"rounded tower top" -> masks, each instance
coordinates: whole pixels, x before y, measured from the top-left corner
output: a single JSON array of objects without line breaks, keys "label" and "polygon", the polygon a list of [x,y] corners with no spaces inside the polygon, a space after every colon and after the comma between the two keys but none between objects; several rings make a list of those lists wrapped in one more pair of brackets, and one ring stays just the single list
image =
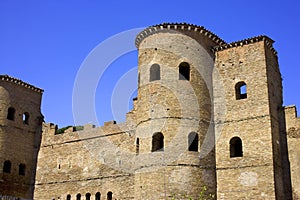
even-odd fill
[{"label": "rounded tower top", "polygon": [[189,35],[190,36],[197,40],[198,35],[199,36],[204,36],[206,37],[213,42],[215,46],[227,44],[225,41],[220,38],[215,34],[204,28],[205,27],[186,23],[161,23],[163,24],[159,24],[151,26],[145,29],[137,35],[135,42],[136,47],[138,48],[141,42],[147,37],[156,33],[163,32],[170,32],[174,31]]}]

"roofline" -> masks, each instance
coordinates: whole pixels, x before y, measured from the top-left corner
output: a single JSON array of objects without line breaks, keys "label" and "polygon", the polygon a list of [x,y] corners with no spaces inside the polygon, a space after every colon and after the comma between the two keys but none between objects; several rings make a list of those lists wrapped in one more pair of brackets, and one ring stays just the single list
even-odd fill
[{"label": "roofline", "polygon": [[267,36],[263,35],[259,35],[261,36],[257,36],[242,40],[241,40],[227,44],[220,45],[213,47],[213,51],[216,52],[224,50],[235,47],[251,44],[258,42],[265,41],[267,45],[273,53],[273,54],[277,56],[277,52],[274,48],[273,46],[274,40],[273,40]]},{"label": "roofline", "polygon": [[193,24],[183,23],[161,23],[163,24],[159,24],[151,26],[145,29],[136,36],[135,43],[136,47],[138,48],[142,40],[150,35],[152,35],[156,33],[161,32],[168,30],[176,30],[178,31],[183,30],[187,30],[196,32],[209,38],[213,41],[220,45],[227,44],[227,43],[215,34],[209,31],[202,26],[198,26]]},{"label": "roofline", "polygon": [[3,81],[10,82],[24,87],[30,89],[35,92],[43,94],[44,90],[39,88],[27,83],[22,81],[22,80],[6,75],[0,75],[0,80]]}]

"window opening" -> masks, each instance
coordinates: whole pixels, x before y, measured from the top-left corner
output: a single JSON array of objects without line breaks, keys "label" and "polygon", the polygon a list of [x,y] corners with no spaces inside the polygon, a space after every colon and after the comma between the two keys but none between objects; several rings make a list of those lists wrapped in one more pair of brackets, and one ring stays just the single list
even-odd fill
[{"label": "window opening", "polygon": [[189,151],[193,151],[197,152],[198,150],[198,146],[199,138],[197,133],[193,132],[191,132],[188,136],[188,146],[189,144],[188,149]]},{"label": "window opening", "polygon": [[157,64],[153,64],[150,69],[150,83],[151,81],[160,80],[160,66]]},{"label": "window opening", "polygon": [[230,155],[231,159],[233,157],[243,157],[243,155],[242,140],[238,137],[233,137],[230,141]]},{"label": "window opening", "polygon": [[179,80],[190,80],[190,65],[188,63],[184,62],[182,62],[181,64],[180,62],[179,69]]},{"label": "window opening", "polygon": [[159,151],[164,151],[164,137],[162,133],[160,132],[156,132],[158,133],[154,133],[154,135],[152,137],[152,152]]}]

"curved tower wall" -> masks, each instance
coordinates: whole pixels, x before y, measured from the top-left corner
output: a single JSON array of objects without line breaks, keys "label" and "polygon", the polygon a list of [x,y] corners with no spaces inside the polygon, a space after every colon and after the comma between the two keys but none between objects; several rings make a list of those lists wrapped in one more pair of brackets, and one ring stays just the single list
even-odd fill
[{"label": "curved tower wall", "polygon": [[[7,76],[0,76],[0,146],[1,151],[0,156],[0,194],[7,196],[12,196],[27,199],[33,198],[33,194],[37,155],[39,147],[41,135],[41,124],[43,120],[43,117],[40,110],[41,100],[43,90],[40,89],[14,78]],[[11,163],[9,168],[7,165],[8,160]],[[8,118],[8,112],[12,115]],[[10,111],[14,109],[14,113]]]},{"label": "curved tower wall", "polygon": [[[193,27],[186,25],[165,25],[151,27],[137,36],[137,41],[139,60],[139,84],[137,110],[137,125],[136,136],[139,141],[139,154],[136,161],[136,172],[135,176],[136,182],[135,191],[137,199],[161,199],[177,194],[187,194],[194,196],[198,195],[202,186],[207,186],[212,194],[215,190],[215,169],[213,128],[209,125],[212,118],[212,72],[214,64],[214,57],[211,51],[211,47],[217,45],[217,37],[200,27]],[[163,134],[163,151],[153,152],[153,135],[158,132]],[[189,80],[179,80],[179,65],[187,62],[190,68]],[[193,132],[198,135],[198,151],[189,151],[188,136]],[[151,67],[154,63],[160,65],[159,80],[151,81]],[[205,137],[211,135],[210,140]],[[208,37],[214,36],[214,40]]]}]

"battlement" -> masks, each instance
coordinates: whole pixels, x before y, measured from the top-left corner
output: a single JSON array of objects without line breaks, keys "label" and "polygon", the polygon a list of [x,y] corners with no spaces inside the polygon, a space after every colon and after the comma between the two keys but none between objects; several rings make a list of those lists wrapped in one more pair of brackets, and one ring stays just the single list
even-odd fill
[{"label": "battlement", "polygon": [[288,105],[290,106],[286,106],[284,107],[286,115],[288,115],[295,118],[298,118],[297,113],[297,109],[295,105]]},{"label": "battlement", "polygon": [[223,44],[218,46],[215,46],[213,49],[214,52],[216,52],[231,48],[251,44],[258,42],[264,41],[268,47],[275,56],[277,56],[277,52],[273,47],[273,45],[274,41],[270,38],[269,37],[264,35],[259,35],[261,36],[257,36],[242,40],[241,40],[227,44]]},{"label": "battlement", "polygon": [[81,140],[87,140],[105,136],[123,134],[130,136],[134,135],[134,127],[132,127],[130,123],[123,123],[117,124],[116,121],[109,121],[105,122],[103,126],[96,127],[95,125],[91,124],[86,124],[82,126],[70,126],[64,127],[59,129],[58,126],[52,123],[43,123],[43,138],[41,146],[47,146],[55,144],[74,142]]},{"label": "battlement", "polygon": [[7,75],[0,75],[0,80],[3,81],[10,82],[24,87],[30,89],[35,92],[39,93],[43,93],[44,91],[44,90],[39,88],[27,83],[22,81],[22,80],[15,78],[12,77]]},{"label": "battlement", "polygon": [[203,35],[207,37],[216,43],[220,45],[227,44],[225,41],[220,38],[215,34],[206,29],[202,26],[198,26],[193,24],[183,23],[161,23],[163,24],[158,24],[147,28],[137,35],[135,42],[136,47],[138,48],[142,40],[150,35],[161,32],[164,32],[170,30],[183,31],[185,30],[197,32],[199,34]]},{"label": "battlement", "polygon": [[287,128],[287,133],[289,137],[290,138],[300,138],[300,119],[297,115],[297,110],[295,105],[289,105],[291,106],[286,106],[284,111],[285,113],[286,123]]}]

